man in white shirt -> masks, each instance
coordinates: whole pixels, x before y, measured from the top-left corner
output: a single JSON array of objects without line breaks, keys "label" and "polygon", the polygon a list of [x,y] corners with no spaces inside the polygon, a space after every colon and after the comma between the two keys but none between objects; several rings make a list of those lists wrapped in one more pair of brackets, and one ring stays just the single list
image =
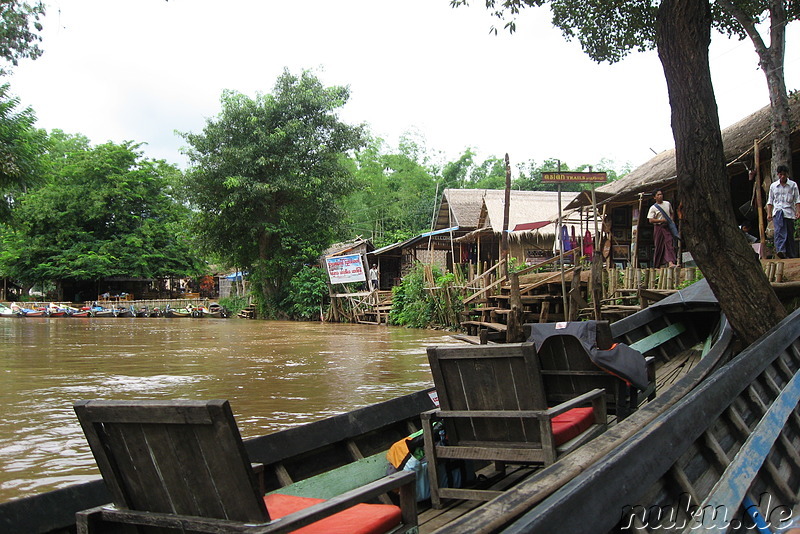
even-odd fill
[{"label": "man in white shirt", "polygon": [[774,242],[776,254],[779,258],[794,258],[798,257],[794,231],[795,220],[800,217],[800,192],[796,183],[788,178],[789,170],[784,164],[777,167],[778,180],[770,185],[767,207],[767,219],[773,221],[774,233]]},{"label": "man in white shirt", "polygon": [[370,291],[374,291],[379,289],[379,275],[377,265],[374,263],[369,271],[369,275]]}]

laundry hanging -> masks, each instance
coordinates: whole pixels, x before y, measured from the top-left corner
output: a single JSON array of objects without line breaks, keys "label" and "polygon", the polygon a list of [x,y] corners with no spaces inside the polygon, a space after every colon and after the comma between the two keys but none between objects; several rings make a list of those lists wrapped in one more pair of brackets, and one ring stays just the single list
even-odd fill
[{"label": "laundry hanging", "polygon": [[584,256],[591,257],[593,254],[593,241],[592,236],[589,230],[587,229],[584,235],[583,240],[583,252]]}]

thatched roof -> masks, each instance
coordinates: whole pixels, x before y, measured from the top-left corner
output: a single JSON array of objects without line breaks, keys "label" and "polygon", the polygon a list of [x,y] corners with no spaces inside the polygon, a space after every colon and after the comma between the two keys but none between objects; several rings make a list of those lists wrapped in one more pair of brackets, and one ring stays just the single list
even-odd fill
[{"label": "thatched roof", "polygon": [[471,230],[477,228],[483,198],[488,190],[484,189],[445,189],[442,195],[434,230],[442,229],[457,226],[465,230]]},{"label": "thatched roof", "polygon": [[[509,209],[509,230],[513,230],[519,224],[543,221],[549,221],[558,217],[558,192],[534,191],[512,191]],[[484,204],[479,221],[479,227],[490,227],[496,232],[501,232],[503,228],[504,214],[504,191],[494,191],[484,198]],[[561,198],[562,208],[568,204],[578,193],[572,192],[565,193],[561,192]]]},{"label": "thatched roof", "polygon": [[[501,232],[503,227],[505,191],[488,189],[446,189],[443,193],[435,229],[440,229],[457,226],[462,230],[474,230],[480,228],[489,228],[493,232]],[[509,220],[509,229],[513,230],[517,224],[556,220],[558,212],[558,192],[511,190],[510,195]],[[574,199],[577,193],[573,192],[562,192],[562,209]],[[551,227],[550,233],[554,233]]]},{"label": "thatched roof", "polygon": [[[536,222],[557,220],[558,214],[558,193],[543,191],[511,191],[509,210],[509,238],[514,239],[527,239],[533,237],[546,237],[555,235],[555,224],[548,224],[535,230],[513,231],[517,225]],[[479,235],[499,234],[503,231],[505,199],[505,192],[501,190],[482,190],[484,193],[482,199],[482,205],[478,220],[478,228],[465,236],[464,241],[472,241]],[[561,199],[562,208],[572,201],[578,193],[572,192],[561,192]]]},{"label": "thatched roof", "polygon": [[[633,199],[643,192],[651,192],[656,189],[675,187],[676,176],[675,149],[671,149],[661,153],[622,178],[597,188],[598,200],[602,199],[617,202],[625,202]],[[738,161],[752,160],[752,153],[755,140],[759,140],[763,153],[762,159],[768,159],[771,140],[771,119],[770,108],[767,106],[726,128],[722,132],[725,160],[731,165]],[[800,125],[800,99],[792,99],[790,107],[792,125]],[[569,208],[588,204],[585,195],[578,198]],[[794,126],[793,135],[798,131],[798,126]]]},{"label": "thatched roof", "polygon": [[333,244],[323,251],[321,257],[327,257],[350,254],[356,252],[372,252],[375,248],[370,239],[364,239],[360,236],[351,240]]}]

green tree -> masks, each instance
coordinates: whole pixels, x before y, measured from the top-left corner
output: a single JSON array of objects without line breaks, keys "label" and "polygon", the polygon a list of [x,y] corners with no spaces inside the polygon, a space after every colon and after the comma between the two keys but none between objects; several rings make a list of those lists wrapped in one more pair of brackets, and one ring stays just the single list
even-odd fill
[{"label": "green tree", "polygon": [[[25,58],[37,59],[43,53],[37,44],[42,41],[39,33],[43,28],[39,21],[45,12],[45,5],[41,2],[28,3],[15,0],[5,0],[0,5],[0,57],[14,66],[18,65],[19,60]],[[6,69],[0,67],[0,75],[6,74]]]},{"label": "green tree", "polygon": [[345,154],[361,146],[364,138],[363,127],[347,125],[339,120],[337,112],[349,99],[349,88],[339,86],[325,87],[312,72],[305,71],[298,76],[286,71],[276,81],[272,94],[259,94],[254,99],[229,90],[222,94],[220,115],[208,120],[202,132],[182,134],[190,146],[187,151],[192,164],[184,184],[186,197],[194,209],[194,228],[208,250],[214,251],[229,264],[247,269],[265,304],[275,309],[284,297],[288,281],[305,263],[311,263],[336,234],[342,216],[339,200],[353,188],[352,171]]},{"label": "green tree", "polygon": [[[514,181],[512,187],[516,189],[535,191],[558,191],[558,184],[542,183],[542,172],[566,171],[583,172],[607,172],[607,182],[614,181],[631,170],[627,165],[617,170],[613,161],[602,159],[599,163],[591,165],[584,164],[572,169],[567,164],[555,159],[547,159],[540,165],[533,160],[519,165],[519,175]],[[561,184],[561,191],[581,191],[586,188],[584,184],[574,183]]]},{"label": "green tree", "polygon": [[354,173],[357,187],[345,200],[344,204],[348,217],[347,226],[350,232],[371,237],[376,246],[397,242],[429,230],[432,211],[436,200],[437,181],[436,170],[430,162],[422,140],[408,134],[403,137],[397,150],[388,151],[383,140],[373,139],[356,154]]},{"label": "green tree", "polygon": [[[658,26],[656,21],[661,3],[657,0],[633,0],[614,2],[601,0],[485,0],[486,7],[505,23],[505,27],[512,32],[516,29],[516,15],[525,7],[551,6],[553,24],[560,29],[567,40],[577,39],[585,52],[595,61],[615,63],[632,51],[644,51],[656,48]],[[776,176],[776,167],[782,164],[791,167],[791,154],[790,137],[793,127],[790,120],[788,95],[785,83],[785,54],[786,26],[800,17],[800,2],[788,0],[755,1],[750,0],[716,0],[710,3],[711,16],[710,23],[719,33],[742,40],[749,38],[759,59],[759,65],[765,76],[768,88],[773,123],[772,144],[772,177]],[[466,5],[469,0],[451,0],[451,6]],[[769,45],[761,34],[760,27],[769,32]]]},{"label": "green tree", "polygon": [[452,188],[459,189],[468,187],[468,182],[470,179],[470,174],[475,164],[474,159],[476,154],[471,148],[467,148],[461,156],[454,162],[447,162],[443,167],[442,174],[443,184],[443,188]]},{"label": "green tree", "polygon": [[[719,193],[727,189],[727,176],[715,97],[711,81],[708,53],[713,17],[708,0],[663,0],[660,4],[650,1],[627,1],[610,4],[602,0],[486,0],[486,5],[502,18],[509,14],[513,17],[523,8],[551,5],[554,25],[562,29],[567,39],[577,36],[586,52],[596,60],[615,62],[634,49],[643,50],[657,46],[668,87],[676,149],[678,201],[684,204],[684,240],[712,288],[733,328],[745,342],[753,342],[786,315],[785,311],[770,285],[759,263],[738,230],[730,203],[720,201]],[[766,13],[771,15],[772,51],[777,54],[773,68],[782,70],[786,23],[797,18],[800,7],[781,0],[767,3],[737,0],[727,3],[738,6],[754,20]],[[777,148],[772,160],[774,166],[783,158],[779,133],[773,133],[773,142]],[[451,0],[453,6],[465,4],[467,0]],[[516,28],[512,19],[506,26],[512,31]]]},{"label": "green tree", "polygon": [[[128,142],[119,145],[112,143],[66,151],[57,149],[47,157],[50,170],[45,184],[21,196],[12,220],[14,231],[6,234],[2,269],[12,277],[27,283],[50,281],[91,281],[110,276],[162,277],[199,274],[203,266],[190,251],[182,227],[188,211],[171,196],[171,185],[180,173],[176,168],[163,162],[144,159],[138,145]],[[60,132],[52,132],[55,147],[82,147],[85,137],[72,137]]]},{"label": "green tree", "polygon": [[0,192],[3,196],[3,202],[0,202],[0,221],[7,221],[15,200],[19,193],[38,182],[42,173],[41,158],[47,147],[45,132],[34,128],[35,116],[30,107],[18,111],[19,99],[9,94],[9,84],[2,84],[0,88]]}]

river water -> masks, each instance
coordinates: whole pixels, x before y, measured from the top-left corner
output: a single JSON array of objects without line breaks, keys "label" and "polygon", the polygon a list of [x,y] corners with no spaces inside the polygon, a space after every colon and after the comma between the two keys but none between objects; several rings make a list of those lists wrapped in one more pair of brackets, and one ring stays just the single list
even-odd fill
[{"label": "river water", "polygon": [[230,319],[104,318],[0,318],[0,331],[3,342],[0,346],[0,502],[65,486],[98,476],[96,467],[71,406],[78,399],[229,399],[243,437],[265,434],[419,390],[432,384],[424,346],[454,342],[445,332],[364,325],[328,324]]}]

